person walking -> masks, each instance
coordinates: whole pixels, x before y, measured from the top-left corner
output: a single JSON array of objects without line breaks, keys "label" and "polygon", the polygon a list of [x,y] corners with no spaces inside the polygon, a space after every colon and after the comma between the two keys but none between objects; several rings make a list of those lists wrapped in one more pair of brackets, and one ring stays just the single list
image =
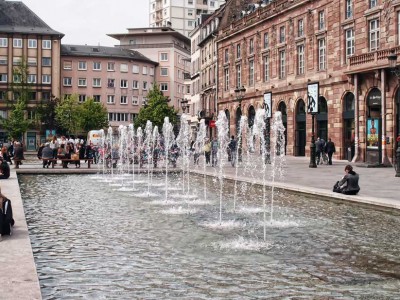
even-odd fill
[{"label": "person walking", "polygon": [[236,141],[234,136],[232,135],[230,140],[229,145],[228,145],[231,158],[231,163],[233,167],[235,166],[236,162],[236,157],[237,145],[237,141]]},{"label": "person walking", "polygon": [[20,166],[22,164],[22,160],[24,160],[24,155],[23,148],[20,142],[16,142],[14,148],[14,154],[15,168],[19,168],[19,164]]},{"label": "person walking", "polygon": [[336,152],[335,147],[334,141],[333,143],[330,137],[328,140],[328,141],[325,146],[325,151],[328,155],[328,164],[331,165],[332,165],[332,159],[333,153],[335,153]]}]

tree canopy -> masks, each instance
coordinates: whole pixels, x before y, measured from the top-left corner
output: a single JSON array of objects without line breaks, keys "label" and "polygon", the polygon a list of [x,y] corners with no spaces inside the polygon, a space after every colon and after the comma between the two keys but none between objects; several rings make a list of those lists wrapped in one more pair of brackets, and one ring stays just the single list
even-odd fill
[{"label": "tree canopy", "polygon": [[158,126],[158,128],[162,128],[163,123],[165,117],[169,117],[169,119],[172,124],[176,124],[177,120],[177,112],[173,107],[168,105],[168,97],[164,96],[155,83],[152,88],[147,95],[147,102],[146,106],[142,107],[139,112],[138,116],[135,120],[134,124],[136,128],[139,127],[145,128],[147,120],[150,120],[154,126]]},{"label": "tree canopy", "polygon": [[86,101],[80,105],[80,109],[79,116],[80,114],[79,124],[80,128],[87,132],[91,130],[107,128],[109,126],[108,115],[107,110],[102,103],[95,102],[91,97]]}]

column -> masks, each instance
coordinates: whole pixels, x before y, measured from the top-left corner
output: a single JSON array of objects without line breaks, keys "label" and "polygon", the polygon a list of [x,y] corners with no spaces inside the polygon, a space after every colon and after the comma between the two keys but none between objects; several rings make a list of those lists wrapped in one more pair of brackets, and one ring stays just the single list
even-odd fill
[{"label": "column", "polygon": [[354,156],[352,160],[353,163],[360,161],[360,157],[359,132],[359,91],[358,74],[354,74],[354,95],[355,107],[354,111],[355,123],[355,152]]},{"label": "column", "polygon": [[382,127],[382,134],[381,138],[382,146],[382,159],[381,163],[384,165],[390,165],[390,163],[387,156],[386,137],[386,76],[385,69],[381,69],[381,96],[382,94],[381,107]]}]

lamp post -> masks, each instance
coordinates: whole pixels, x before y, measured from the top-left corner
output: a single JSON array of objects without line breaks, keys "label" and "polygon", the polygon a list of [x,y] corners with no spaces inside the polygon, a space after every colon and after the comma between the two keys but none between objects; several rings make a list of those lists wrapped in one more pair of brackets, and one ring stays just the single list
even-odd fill
[{"label": "lamp post", "polygon": [[310,160],[309,167],[312,168],[317,168],[316,159],[316,149],[314,132],[315,116],[318,112],[318,106],[319,88],[319,84],[317,83],[310,83],[312,84],[308,84],[307,91],[307,112],[311,114],[312,116],[312,134],[310,148]]},{"label": "lamp post", "polygon": [[[400,69],[397,65],[397,56],[394,50],[393,51],[392,49],[391,54],[388,55],[389,66],[392,73],[399,79],[400,79]],[[396,170],[395,177],[400,177],[400,132],[398,132],[398,136],[396,140],[397,144],[396,157]],[[400,123],[400,120],[397,121]],[[397,125],[400,126],[400,124]],[[399,128],[398,131],[400,131]]]},{"label": "lamp post", "polygon": [[[240,113],[241,111],[241,118],[243,116],[241,105],[245,95],[246,90],[244,86],[240,87],[238,87],[233,91],[235,91],[236,99],[239,103]],[[240,141],[238,149],[238,161],[241,162],[242,160],[242,137],[240,137]],[[239,121],[239,128],[240,126],[240,119]]]}]

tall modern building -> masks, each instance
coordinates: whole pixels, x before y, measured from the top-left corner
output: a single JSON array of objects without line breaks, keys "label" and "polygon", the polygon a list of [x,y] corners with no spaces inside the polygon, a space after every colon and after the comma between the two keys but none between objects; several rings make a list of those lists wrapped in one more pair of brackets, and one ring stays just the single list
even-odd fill
[{"label": "tall modern building", "polygon": [[188,37],[190,32],[195,28],[197,18],[202,14],[207,14],[213,12],[220,7],[221,4],[225,3],[225,0],[150,0],[150,10],[149,23],[150,27],[161,27],[168,26]]}]

